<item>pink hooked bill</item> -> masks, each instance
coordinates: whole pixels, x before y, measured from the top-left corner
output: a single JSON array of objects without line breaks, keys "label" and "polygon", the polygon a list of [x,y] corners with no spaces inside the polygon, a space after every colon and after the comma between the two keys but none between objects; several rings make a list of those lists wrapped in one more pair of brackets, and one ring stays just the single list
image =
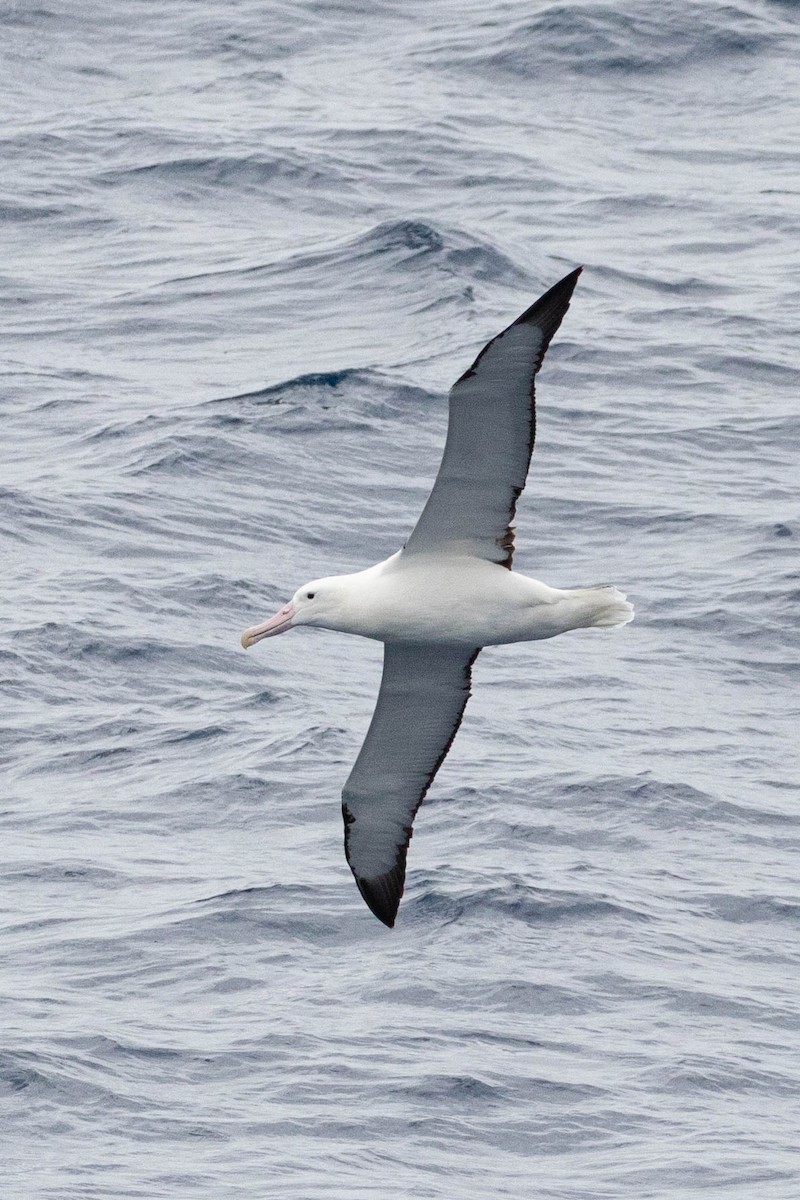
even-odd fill
[{"label": "pink hooked bill", "polygon": [[241,638],[241,644],[246,649],[265,638],[278,635],[289,630],[292,626],[292,621],[297,611],[291,602],[283,607],[279,612],[261,624],[245,630]]}]

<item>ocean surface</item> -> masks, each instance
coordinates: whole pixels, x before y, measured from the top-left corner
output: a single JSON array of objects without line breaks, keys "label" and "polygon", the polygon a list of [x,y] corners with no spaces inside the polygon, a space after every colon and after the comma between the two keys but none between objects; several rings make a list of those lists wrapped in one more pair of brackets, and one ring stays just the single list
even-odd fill
[{"label": "ocean surface", "polygon": [[[0,489],[2,584],[0,1194],[6,1200],[657,1200],[795,1200],[800,1194],[800,635],[800,365],[800,9],[796,3],[641,0],[413,0],[190,3],[186,0],[5,1],[0,44],[0,286],[3,342]],[[516,568],[561,587],[613,582],[637,605],[633,626],[484,651],[463,727],[417,819],[405,898],[392,933],[367,912],[343,857],[340,792],[371,716],[381,667],[379,644],[307,629],[242,652],[238,637],[313,577],[367,566],[399,548],[419,515],[444,445],[447,389],[486,341],[578,262],[586,269],[539,378],[538,442],[518,520]]]}]

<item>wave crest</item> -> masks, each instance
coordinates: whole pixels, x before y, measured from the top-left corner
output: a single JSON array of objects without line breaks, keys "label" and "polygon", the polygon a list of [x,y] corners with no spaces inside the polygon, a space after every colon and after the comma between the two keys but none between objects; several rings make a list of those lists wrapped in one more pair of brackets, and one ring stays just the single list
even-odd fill
[{"label": "wave crest", "polygon": [[766,18],[735,5],[667,4],[655,6],[640,0],[623,4],[554,5],[543,10],[503,35],[502,42],[477,54],[471,51],[462,65],[481,65],[494,72],[500,71],[531,77],[551,69],[582,74],[653,72],[671,70],[698,61],[710,62],[736,55],[754,55],[772,43],[776,35]]}]

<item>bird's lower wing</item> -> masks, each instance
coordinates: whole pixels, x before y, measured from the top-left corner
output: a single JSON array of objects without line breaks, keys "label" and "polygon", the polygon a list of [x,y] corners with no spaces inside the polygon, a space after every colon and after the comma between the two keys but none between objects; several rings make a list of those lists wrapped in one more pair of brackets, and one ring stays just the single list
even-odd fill
[{"label": "bird's lower wing", "polygon": [[513,551],[513,521],[517,500],[525,485],[535,438],[535,378],[549,344],[565,314],[581,269],[576,269],[554,286],[507,328],[488,343],[471,366],[450,390],[448,434],[440,469],[426,505],[404,548],[404,555],[446,551],[472,555],[510,568]]},{"label": "bird's lower wing", "polygon": [[479,651],[452,647],[389,643],[385,644],[383,674],[376,708],[366,738],[343,792],[346,855],[360,891],[371,911],[389,927],[393,926],[404,887],[406,858],[414,817],[458,730],[470,692],[471,667]]}]

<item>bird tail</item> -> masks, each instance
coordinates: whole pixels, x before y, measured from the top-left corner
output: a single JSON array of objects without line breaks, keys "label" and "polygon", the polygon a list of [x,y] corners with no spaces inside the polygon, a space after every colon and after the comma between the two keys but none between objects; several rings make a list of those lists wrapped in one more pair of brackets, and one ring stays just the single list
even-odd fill
[{"label": "bird tail", "polygon": [[574,594],[581,599],[585,617],[582,623],[585,628],[611,628],[625,625],[634,619],[634,609],[632,604],[627,602],[625,594],[612,585],[594,588],[576,589]]}]

